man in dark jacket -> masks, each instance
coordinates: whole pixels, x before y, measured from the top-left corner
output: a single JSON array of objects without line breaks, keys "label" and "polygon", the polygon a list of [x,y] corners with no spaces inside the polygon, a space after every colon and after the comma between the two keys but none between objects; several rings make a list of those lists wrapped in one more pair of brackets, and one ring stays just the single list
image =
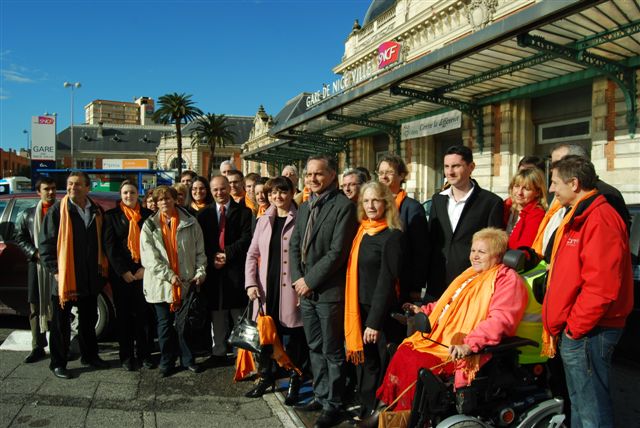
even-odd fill
[{"label": "man in dark jacket", "polygon": [[32,352],[25,358],[24,363],[33,363],[45,357],[45,347],[47,346],[46,333],[49,329],[47,324],[51,319],[51,290],[53,283],[53,276],[40,264],[40,256],[38,248],[38,238],[44,218],[49,208],[56,202],[56,185],[54,179],[47,177],[43,177],[36,182],[36,191],[40,198],[37,205],[24,211],[18,219],[16,227],[16,242],[22,250],[29,261],[28,270],[28,300],[30,308],[29,318],[32,337]]},{"label": "man in dark jacket", "polygon": [[315,398],[301,410],[323,410],[315,425],[319,428],[333,426],[339,422],[345,376],[344,331],[344,307],[346,264],[354,237],[357,230],[356,207],[337,187],[335,160],[328,155],[311,156],[307,162],[306,182],[311,192],[309,200],[303,203],[299,210],[290,245],[290,263],[292,284],[299,296],[305,334],[309,346]]},{"label": "man in dark jacket", "polygon": [[504,228],[503,217],[503,202],[500,197],[480,187],[471,177],[475,166],[471,149],[464,146],[452,146],[446,152],[444,158],[444,171],[449,187],[433,196],[429,224],[432,249],[427,294],[432,298],[438,299],[451,282],[455,278],[470,266],[469,256],[473,234],[486,227]]},{"label": "man in dark jacket", "polygon": [[[71,378],[71,374],[66,370],[70,335],[70,312],[72,306],[77,306],[79,325],[78,330],[82,363],[97,368],[105,368],[109,365],[98,356],[98,347],[95,329],[97,318],[97,297],[106,282],[106,272],[100,239],[103,216],[101,208],[88,198],[90,180],[86,172],[71,172],[67,180],[67,196],[53,205],[46,214],[39,238],[40,259],[48,271],[54,274],[57,283],[52,290],[52,316],[50,352],[51,356],[50,367],[56,377],[67,379]],[[62,230],[67,235],[61,237],[59,246],[59,234]]]},{"label": "man in dark jacket", "polygon": [[212,314],[214,346],[212,352],[214,357],[225,357],[227,349],[226,338],[230,330],[228,318],[230,314],[235,324],[248,302],[244,286],[244,271],[246,256],[251,240],[252,211],[245,206],[237,203],[231,198],[229,180],[223,175],[212,177],[210,184],[215,203],[209,205],[198,213],[198,220],[203,232],[207,262],[207,274],[203,289],[206,294]]}]

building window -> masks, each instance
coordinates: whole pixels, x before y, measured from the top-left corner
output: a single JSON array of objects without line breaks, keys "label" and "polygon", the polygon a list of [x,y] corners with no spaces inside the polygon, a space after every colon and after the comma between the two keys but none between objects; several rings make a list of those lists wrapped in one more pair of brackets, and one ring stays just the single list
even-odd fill
[{"label": "building window", "polygon": [[94,167],[94,161],[92,160],[76,160],[76,168],[81,169],[93,169]]},{"label": "building window", "polygon": [[538,126],[538,144],[554,144],[559,142],[563,142],[590,139],[591,133],[591,122],[589,117],[580,118],[543,124]]}]

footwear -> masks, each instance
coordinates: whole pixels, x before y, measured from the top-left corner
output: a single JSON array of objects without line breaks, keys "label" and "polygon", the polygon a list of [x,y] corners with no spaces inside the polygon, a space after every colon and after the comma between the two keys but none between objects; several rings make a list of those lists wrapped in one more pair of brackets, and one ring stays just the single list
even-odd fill
[{"label": "footwear", "polygon": [[259,381],[254,388],[249,391],[250,392],[245,393],[245,397],[250,398],[258,398],[265,394],[270,387],[272,392],[275,392],[275,381],[264,378],[260,378]]},{"label": "footwear", "polygon": [[284,404],[288,406],[292,406],[296,404],[299,400],[299,393],[302,381],[301,376],[297,375],[290,376],[288,389],[285,397]]},{"label": "footwear", "polygon": [[168,367],[166,368],[160,368],[159,373],[160,377],[162,378],[166,378],[170,376],[175,373],[175,367]]},{"label": "footwear", "polygon": [[152,369],[156,368],[156,365],[151,358],[144,358],[142,362],[142,366],[146,369]]},{"label": "footwear", "polygon": [[110,367],[109,363],[108,363],[102,359],[98,356],[95,357],[90,359],[81,358],[81,362],[83,365],[87,365],[97,369],[105,369]]},{"label": "footwear", "polygon": [[328,428],[339,424],[343,419],[340,411],[336,410],[323,410],[314,425],[314,428]]},{"label": "footwear", "polygon": [[46,356],[44,349],[38,347],[33,349],[28,356],[24,359],[24,363],[30,364],[38,361],[42,359]]},{"label": "footwear", "polygon": [[299,411],[308,412],[318,411],[322,410],[322,406],[317,400],[313,400],[308,403],[303,405],[295,406],[295,409]]},{"label": "footwear", "polygon": [[360,428],[374,428],[378,427],[380,412],[379,408],[378,409],[374,411],[368,416],[363,418],[357,425]]},{"label": "footwear", "polygon": [[133,359],[126,359],[122,364],[122,368],[126,371],[136,371],[136,365]]},{"label": "footwear", "polygon": [[193,373],[197,374],[202,372],[203,370],[203,369],[200,365],[194,364],[191,365],[186,368],[186,369]]},{"label": "footwear", "polygon": [[65,379],[72,379],[73,377],[69,371],[66,368],[62,367],[57,367],[53,369],[52,370],[53,374],[58,378]]}]

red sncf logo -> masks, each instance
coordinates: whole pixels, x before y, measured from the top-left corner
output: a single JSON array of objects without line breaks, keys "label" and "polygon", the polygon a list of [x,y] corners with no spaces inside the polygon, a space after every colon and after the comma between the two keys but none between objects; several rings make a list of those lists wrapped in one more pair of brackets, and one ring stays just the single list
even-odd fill
[{"label": "red sncf logo", "polygon": [[378,68],[381,69],[387,66],[396,62],[399,58],[400,48],[400,44],[396,42],[392,41],[387,42],[383,43],[378,47],[378,61],[379,65]]}]

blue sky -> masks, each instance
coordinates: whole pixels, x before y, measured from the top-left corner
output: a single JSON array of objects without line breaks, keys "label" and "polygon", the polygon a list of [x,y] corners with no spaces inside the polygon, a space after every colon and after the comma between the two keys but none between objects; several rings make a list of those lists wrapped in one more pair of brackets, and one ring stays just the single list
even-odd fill
[{"label": "blue sky", "polygon": [[157,99],[168,92],[188,93],[203,111],[219,114],[253,115],[262,103],[269,114],[275,115],[287,100],[304,91],[315,91],[336,78],[330,70],[340,62],[346,39],[356,18],[362,22],[370,0],[296,0],[228,1],[206,0],[162,1],[124,0],[96,1],[90,0],[60,1],[0,0],[0,147],[4,149],[26,147],[31,115],[58,112],[58,133],[70,124],[70,89],[62,87],[64,81],[81,82],[83,86],[75,91],[74,124],[84,122],[84,105],[95,99],[132,101],[134,97],[147,96]]}]

